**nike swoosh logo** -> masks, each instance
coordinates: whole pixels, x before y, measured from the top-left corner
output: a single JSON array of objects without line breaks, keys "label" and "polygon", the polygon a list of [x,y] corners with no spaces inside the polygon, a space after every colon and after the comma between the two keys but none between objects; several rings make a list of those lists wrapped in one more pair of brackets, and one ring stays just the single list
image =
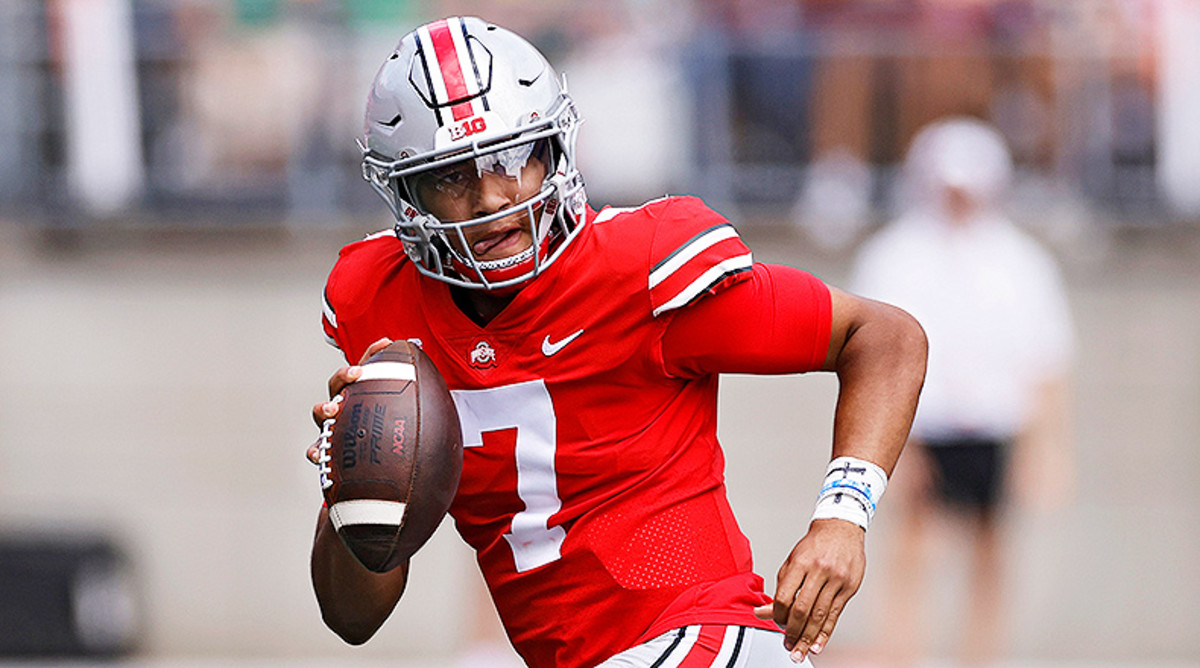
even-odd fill
[{"label": "nike swoosh logo", "polygon": [[541,71],[537,75],[530,79],[526,79],[518,78],[518,83],[523,86],[528,87],[530,86],[540,78],[542,74],[545,70]]},{"label": "nike swoosh logo", "polygon": [[549,335],[544,338],[541,348],[542,353],[547,357],[553,356],[582,334],[585,330],[581,329],[561,340],[556,342],[551,342]]}]

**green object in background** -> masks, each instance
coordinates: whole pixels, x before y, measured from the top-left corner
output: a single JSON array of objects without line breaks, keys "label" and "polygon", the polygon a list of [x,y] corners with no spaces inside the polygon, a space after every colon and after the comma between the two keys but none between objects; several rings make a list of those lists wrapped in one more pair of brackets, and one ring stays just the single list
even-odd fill
[{"label": "green object in background", "polygon": [[260,27],[272,24],[279,18],[281,0],[233,0],[235,22],[239,25],[249,27]]},{"label": "green object in background", "polygon": [[412,22],[419,13],[421,3],[410,0],[342,0],[349,22],[354,25],[364,25],[379,24],[383,25]]},{"label": "green object in background", "polygon": [[[334,6],[340,7],[340,12],[352,25],[393,25],[399,23],[410,23],[421,15],[422,3],[417,0],[339,0]],[[244,27],[255,28],[268,26],[279,21],[286,12],[288,2],[303,2],[311,4],[321,4],[324,0],[233,0],[233,12],[236,24]]]}]

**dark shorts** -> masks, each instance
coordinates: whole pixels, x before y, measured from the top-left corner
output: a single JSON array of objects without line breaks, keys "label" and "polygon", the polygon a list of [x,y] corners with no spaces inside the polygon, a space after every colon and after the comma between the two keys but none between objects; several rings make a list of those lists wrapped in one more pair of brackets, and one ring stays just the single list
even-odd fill
[{"label": "dark shorts", "polygon": [[941,498],[950,505],[988,514],[996,508],[1002,494],[1009,448],[1009,442],[1005,440],[969,437],[927,441],[926,446],[932,464],[936,488]]}]

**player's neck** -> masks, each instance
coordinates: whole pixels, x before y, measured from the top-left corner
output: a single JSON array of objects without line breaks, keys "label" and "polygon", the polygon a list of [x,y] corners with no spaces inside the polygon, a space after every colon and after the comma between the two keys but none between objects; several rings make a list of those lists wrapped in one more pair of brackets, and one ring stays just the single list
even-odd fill
[{"label": "player's neck", "polygon": [[457,306],[473,321],[480,326],[484,327],[501,312],[512,301],[513,295],[498,296],[482,290],[474,290],[451,287],[451,294]]}]

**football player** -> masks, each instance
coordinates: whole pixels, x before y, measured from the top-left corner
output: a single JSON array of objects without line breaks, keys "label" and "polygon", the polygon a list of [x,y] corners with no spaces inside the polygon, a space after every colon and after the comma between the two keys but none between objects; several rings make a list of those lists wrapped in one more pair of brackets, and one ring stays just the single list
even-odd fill
[{"label": "football player", "polygon": [[[399,338],[418,342],[443,374],[459,409],[465,448],[461,483],[450,512],[463,539],[472,546],[511,643],[529,666],[789,666],[821,651],[863,576],[865,530],[908,433],[924,373],[926,340],[917,322],[899,309],[844,293],[795,268],[756,263],[732,225],[695,198],[669,197],[629,209],[589,207],[574,158],[579,117],[565,86],[541,54],[523,38],[477,18],[454,18],[429,23],[404,36],[376,75],[366,109],[362,173],[395,214],[395,227],[343,248],[325,288],[324,331],[352,365]],[[792,373],[833,370],[840,380],[831,464],[808,529],[778,573],[773,600],[752,568],[750,550],[727,501],[715,421],[718,373]],[[324,620],[340,637],[355,645],[369,639],[401,598],[409,565],[381,574],[369,572],[344,548],[322,508],[312,551],[312,578]],[[331,398],[359,376],[359,365],[336,370],[329,382]],[[318,423],[337,414],[339,404],[331,400],[312,407]]]}]

